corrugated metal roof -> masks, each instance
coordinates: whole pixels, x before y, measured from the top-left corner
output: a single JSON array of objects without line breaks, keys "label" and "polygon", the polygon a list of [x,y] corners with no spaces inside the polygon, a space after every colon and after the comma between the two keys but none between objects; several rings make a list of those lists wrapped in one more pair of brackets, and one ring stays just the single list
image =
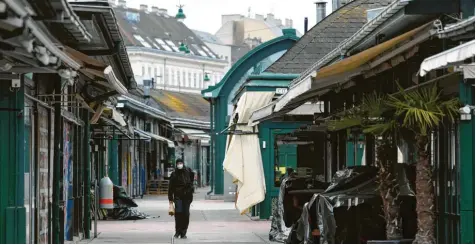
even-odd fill
[{"label": "corrugated metal roof", "polygon": [[336,48],[341,42],[350,37],[361,28],[367,21],[367,10],[375,8],[382,7],[389,5],[394,0],[355,0],[338,9],[329,15],[311,29],[290,49],[277,61],[266,70],[268,72],[291,73],[301,73],[328,53]]}]

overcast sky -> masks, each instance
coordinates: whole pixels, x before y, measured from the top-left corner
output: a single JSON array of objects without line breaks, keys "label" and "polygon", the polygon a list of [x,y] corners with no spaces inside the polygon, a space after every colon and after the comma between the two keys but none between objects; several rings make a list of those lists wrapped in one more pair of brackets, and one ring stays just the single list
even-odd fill
[{"label": "overcast sky", "polygon": [[[221,14],[241,14],[247,16],[249,7],[251,10],[251,16],[253,17],[255,13],[265,15],[272,12],[276,18],[282,19],[283,23],[285,18],[293,19],[294,27],[303,34],[304,24],[304,17],[308,17],[309,21],[309,29],[316,23],[316,11],[315,4],[316,0],[180,0],[180,4],[185,5],[184,10],[186,17],[185,23],[189,28],[209,32],[213,34],[221,27]],[[168,9],[169,15],[175,15],[177,12],[179,0],[127,0],[127,7],[135,8],[139,8],[140,4],[146,4],[148,7],[155,6]],[[331,0],[325,0],[328,2],[327,7],[327,15],[331,10]]]}]

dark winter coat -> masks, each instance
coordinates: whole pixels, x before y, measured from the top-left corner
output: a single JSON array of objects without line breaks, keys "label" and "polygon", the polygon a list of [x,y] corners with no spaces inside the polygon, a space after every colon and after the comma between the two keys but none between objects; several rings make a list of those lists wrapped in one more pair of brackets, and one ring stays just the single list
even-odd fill
[{"label": "dark winter coat", "polygon": [[171,175],[169,183],[168,197],[169,201],[180,200],[192,200],[193,198],[194,186],[193,188],[194,175],[193,171],[189,168],[185,167],[182,169],[176,169]]}]

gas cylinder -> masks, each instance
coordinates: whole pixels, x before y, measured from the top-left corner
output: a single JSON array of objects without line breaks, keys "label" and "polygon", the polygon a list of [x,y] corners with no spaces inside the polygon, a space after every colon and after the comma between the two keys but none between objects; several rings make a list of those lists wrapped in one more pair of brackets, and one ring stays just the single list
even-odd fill
[{"label": "gas cylinder", "polygon": [[99,196],[99,200],[100,208],[105,209],[112,209],[114,208],[113,201],[113,184],[110,178],[106,176],[100,180],[99,189],[100,187]]}]

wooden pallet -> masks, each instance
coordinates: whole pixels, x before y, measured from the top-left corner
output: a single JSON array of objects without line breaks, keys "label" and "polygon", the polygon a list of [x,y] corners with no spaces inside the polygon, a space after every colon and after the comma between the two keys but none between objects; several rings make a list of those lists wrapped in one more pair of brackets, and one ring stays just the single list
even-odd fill
[{"label": "wooden pallet", "polygon": [[149,195],[166,195],[168,192],[169,181],[167,180],[153,180],[149,181],[147,190]]}]

